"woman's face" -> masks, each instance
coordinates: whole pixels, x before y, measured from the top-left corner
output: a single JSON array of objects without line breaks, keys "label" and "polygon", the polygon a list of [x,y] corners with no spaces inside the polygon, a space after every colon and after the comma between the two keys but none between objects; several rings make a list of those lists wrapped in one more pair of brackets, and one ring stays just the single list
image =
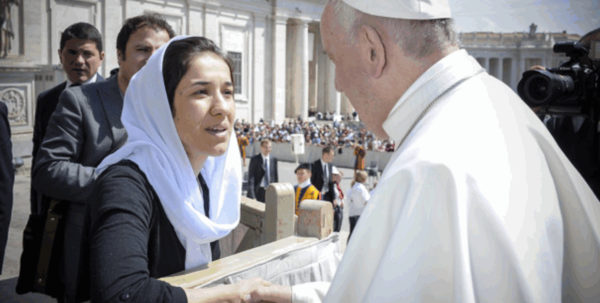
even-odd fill
[{"label": "woman's face", "polygon": [[187,154],[191,156],[205,155],[210,156],[221,156],[227,149],[235,118],[235,104],[233,96],[233,86],[228,65],[218,56],[211,52],[205,52],[193,59],[188,70],[179,83],[175,91],[174,102],[174,122],[179,136]]}]

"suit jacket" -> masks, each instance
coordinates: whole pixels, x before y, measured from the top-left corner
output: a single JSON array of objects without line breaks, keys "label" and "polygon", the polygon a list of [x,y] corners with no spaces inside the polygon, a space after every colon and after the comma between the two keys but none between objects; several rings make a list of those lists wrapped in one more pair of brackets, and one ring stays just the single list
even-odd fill
[{"label": "suit jacket", "polygon": [[[66,81],[50,89],[39,94],[36,103],[33,138],[33,144],[32,163],[31,167],[33,176],[33,169],[37,159],[36,157],[46,132],[47,127],[50,119],[58,104],[61,93],[65,90],[67,82]],[[30,198],[31,204],[31,213],[39,213],[41,210],[41,205],[44,198],[36,192],[32,185]],[[104,79],[101,75],[97,74],[97,78],[96,82],[104,81]]]},{"label": "suit jacket", "polygon": [[[260,186],[264,175],[265,171],[263,167],[263,163],[262,154],[260,153],[251,158],[248,170],[248,188],[247,197],[249,198],[256,199],[256,192]],[[269,155],[269,159],[270,179],[270,183],[278,183],[278,170],[277,166],[278,161],[273,155]]]},{"label": "suit jacket", "polygon": [[13,200],[14,170],[12,162],[12,153],[11,132],[8,117],[8,112],[7,105],[0,101],[0,275],[2,272],[2,266],[4,258],[4,253],[8,238],[8,234],[12,212]]},{"label": "suit jacket", "polygon": [[334,184],[332,178],[332,169],[333,165],[331,163],[327,163],[327,168],[329,173],[327,178],[324,177],[321,159],[319,159],[312,164],[312,170],[311,183],[321,192],[324,184],[328,185],[328,192],[322,195],[322,200],[333,202],[335,197],[334,188]]},{"label": "suit jacket", "polygon": [[117,77],[113,77],[105,81],[66,89],[60,96],[58,105],[50,119],[43,142],[37,154],[32,176],[32,184],[37,191],[47,196],[68,202],[65,218],[65,235],[63,259],[64,265],[62,279],[66,287],[66,296],[71,297],[76,289],[79,264],[80,248],[86,204],[93,189],[96,177],[95,168],[105,157],[116,150],[126,142],[127,135],[120,118],[123,106],[123,99],[118,86]]}]

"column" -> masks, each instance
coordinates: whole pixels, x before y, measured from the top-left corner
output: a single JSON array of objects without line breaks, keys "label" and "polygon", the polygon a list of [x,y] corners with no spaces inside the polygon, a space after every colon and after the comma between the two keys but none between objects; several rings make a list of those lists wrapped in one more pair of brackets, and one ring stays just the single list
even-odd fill
[{"label": "column", "polygon": [[251,98],[251,108],[250,121],[257,123],[260,119],[265,117],[264,113],[267,100],[266,96],[267,94],[268,79],[267,62],[269,57],[267,45],[268,29],[268,19],[266,15],[254,15],[254,70],[248,75],[252,75],[253,79],[248,82],[253,84],[253,98]]},{"label": "column", "polygon": [[335,85],[335,75],[336,67],[332,60],[328,60],[328,90],[327,108],[326,111],[333,111],[337,114],[340,114],[340,105],[341,97],[340,93],[336,90]]},{"label": "column", "polygon": [[294,84],[294,90],[293,99],[295,108],[293,117],[301,116],[304,121],[308,117],[309,69],[308,62],[309,56],[308,51],[308,23],[302,20],[294,19],[293,18],[292,23],[294,27],[294,43],[293,47],[295,48],[292,64],[292,72]]},{"label": "column", "polygon": [[503,81],[503,58],[499,57],[501,58],[498,58],[498,67],[497,78],[501,81]]},{"label": "column", "polygon": [[272,93],[271,104],[265,106],[265,119],[272,119],[278,124],[282,123],[285,117],[286,75],[286,40],[287,18],[279,16],[275,16],[273,20],[272,33],[272,72]]},{"label": "column", "polygon": [[482,58],[484,59],[484,66],[483,66],[489,74],[489,58],[487,57]]}]

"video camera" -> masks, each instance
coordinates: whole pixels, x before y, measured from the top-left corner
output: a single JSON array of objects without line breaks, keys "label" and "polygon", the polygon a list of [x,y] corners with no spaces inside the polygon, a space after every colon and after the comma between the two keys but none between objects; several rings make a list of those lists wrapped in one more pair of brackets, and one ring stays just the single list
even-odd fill
[{"label": "video camera", "polygon": [[553,48],[554,53],[565,53],[570,59],[556,68],[550,68],[546,70],[530,70],[523,73],[523,77],[518,85],[517,92],[529,107],[539,107],[542,112],[562,113],[588,116],[594,120],[598,120],[600,101],[600,71],[595,65],[600,59],[600,41],[592,41],[589,51],[581,42],[560,42],[555,44]]}]

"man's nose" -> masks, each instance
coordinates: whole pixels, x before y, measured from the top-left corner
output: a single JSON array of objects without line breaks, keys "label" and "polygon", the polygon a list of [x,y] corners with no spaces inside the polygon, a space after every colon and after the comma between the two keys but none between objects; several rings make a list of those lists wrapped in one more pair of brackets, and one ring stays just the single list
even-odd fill
[{"label": "man's nose", "polygon": [[78,54],[74,60],[74,63],[77,65],[83,65],[85,62],[85,60],[82,54]]}]

